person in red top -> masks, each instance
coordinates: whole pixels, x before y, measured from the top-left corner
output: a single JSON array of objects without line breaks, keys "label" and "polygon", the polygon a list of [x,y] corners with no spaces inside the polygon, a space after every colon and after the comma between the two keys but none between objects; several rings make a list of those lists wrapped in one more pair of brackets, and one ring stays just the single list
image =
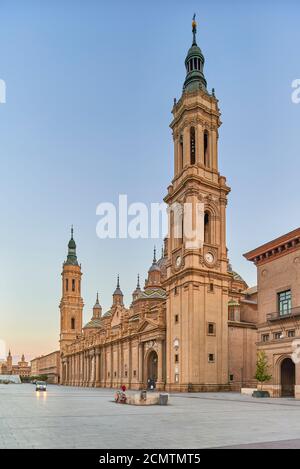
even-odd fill
[{"label": "person in red top", "polygon": [[126,390],[126,386],[124,385],[123,385],[121,387],[122,392],[126,393],[125,392]]}]

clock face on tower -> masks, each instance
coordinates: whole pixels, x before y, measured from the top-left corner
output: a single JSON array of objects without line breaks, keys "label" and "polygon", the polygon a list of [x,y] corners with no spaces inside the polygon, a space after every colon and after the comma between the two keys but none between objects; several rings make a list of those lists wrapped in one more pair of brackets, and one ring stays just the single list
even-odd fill
[{"label": "clock face on tower", "polygon": [[214,256],[211,252],[207,252],[205,255],[205,261],[210,264],[212,264],[214,261]]}]

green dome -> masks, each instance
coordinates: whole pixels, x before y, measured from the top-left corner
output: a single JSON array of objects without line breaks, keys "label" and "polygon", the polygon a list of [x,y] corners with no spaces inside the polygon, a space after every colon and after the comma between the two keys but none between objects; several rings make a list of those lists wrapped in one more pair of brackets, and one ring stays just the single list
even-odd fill
[{"label": "green dome", "polygon": [[71,249],[76,249],[76,244],[73,238],[71,238],[68,244],[68,248]]},{"label": "green dome", "polygon": [[190,48],[188,52],[187,56],[185,60],[185,63],[186,65],[190,58],[195,57],[200,57],[204,64],[204,57],[200,48],[197,44],[193,44]]},{"label": "green dome", "polygon": [[76,251],[76,245],[75,241],[73,237],[73,226],[71,229],[71,236],[70,240],[68,244],[68,251],[67,260],[65,261],[65,265],[78,265],[78,263]]},{"label": "green dome", "polygon": [[183,91],[195,91],[201,89],[207,92],[207,83],[203,72],[204,64],[205,60],[202,52],[196,41],[196,23],[197,22],[193,21],[193,41],[192,45],[188,51],[185,61],[186,73],[187,73],[183,87]]}]

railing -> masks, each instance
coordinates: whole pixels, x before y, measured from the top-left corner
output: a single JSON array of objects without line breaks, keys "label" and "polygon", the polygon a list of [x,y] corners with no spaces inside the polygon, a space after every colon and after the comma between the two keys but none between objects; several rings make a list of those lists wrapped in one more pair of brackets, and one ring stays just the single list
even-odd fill
[{"label": "railing", "polygon": [[300,306],[296,306],[298,307],[291,308],[285,311],[279,311],[267,314],[267,321],[272,321],[290,318],[296,316],[300,316]]}]

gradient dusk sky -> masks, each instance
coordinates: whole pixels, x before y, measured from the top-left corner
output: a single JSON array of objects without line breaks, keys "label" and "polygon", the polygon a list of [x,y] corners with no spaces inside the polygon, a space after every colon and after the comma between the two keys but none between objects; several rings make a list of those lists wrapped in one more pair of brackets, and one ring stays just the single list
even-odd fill
[{"label": "gradient dusk sky", "polygon": [[291,102],[292,81],[300,77],[299,47],[300,39],[300,4],[296,1],[236,1],[156,0],[146,1],[58,0],[32,1],[0,0],[0,79],[5,80],[7,88],[6,104],[0,104],[1,205],[0,336],[15,356],[23,352],[28,356],[47,353],[58,348],[62,261],[66,256],[71,224],[73,224],[78,256],[83,272],[84,322],[90,318],[97,290],[105,312],[109,308],[118,272],[127,306],[136,284],[137,272],[144,279],[152,260],[153,245],[162,246],[158,240],[99,240],[96,235],[96,206],[101,202],[116,202],[119,194],[127,194],[129,202],[161,202],[172,177],[173,167],[172,135],[169,127],[173,97],[180,97],[185,74],[184,59],[192,41],[191,18],[196,11],[198,24],[198,42],[205,56],[205,73],[209,90],[215,87],[222,115],[219,144],[219,167],[232,189],[227,210],[227,241],[231,263],[251,286],[256,283],[256,269],[242,257],[243,253],[299,226],[300,122],[300,106]]}]

